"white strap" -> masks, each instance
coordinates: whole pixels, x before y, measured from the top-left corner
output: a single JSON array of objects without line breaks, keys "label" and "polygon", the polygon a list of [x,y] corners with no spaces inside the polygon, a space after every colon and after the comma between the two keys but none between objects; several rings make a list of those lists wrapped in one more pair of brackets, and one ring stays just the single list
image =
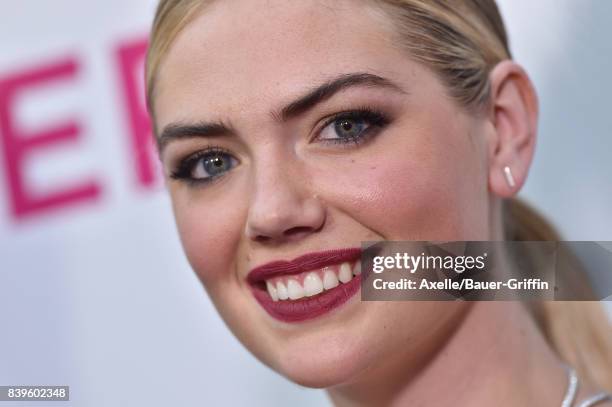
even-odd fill
[{"label": "white strap", "polygon": [[566,367],[568,374],[568,385],[565,396],[561,405],[561,407],[572,407],[574,403],[576,397],[578,386],[578,378],[576,373],[574,369],[566,365]]},{"label": "white strap", "polygon": [[612,400],[612,395],[608,394],[610,393],[601,392],[583,401],[578,407],[590,407],[600,403],[604,401],[608,401]]}]

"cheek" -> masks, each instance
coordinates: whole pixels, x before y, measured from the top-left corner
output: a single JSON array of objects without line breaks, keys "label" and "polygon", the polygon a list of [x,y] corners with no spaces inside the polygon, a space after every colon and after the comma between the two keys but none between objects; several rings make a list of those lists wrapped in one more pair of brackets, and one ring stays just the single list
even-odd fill
[{"label": "cheek", "polygon": [[[479,240],[487,238],[487,185],[475,150],[470,143],[468,132],[442,128],[434,132],[422,133],[419,139],[428,141],[418,143],[405,137],[392,137],[374,146],[364,154],[355,154],[352,159],[344,161],[342,169],[335,168],[334,182],[325,186],[333,205],[385,239],[394,240]],[[442,143],[441,138],[452,139]]]},{"label": "cheek", "polygon": [[[240,203],[246,201],[242,199],[234,199],[231,191],[224,190],[224,199],[207,199],[207,195],[214,194],[213,190],[189,191],[181,187],[171,191],[173,209],[178,231],[185,254],[191,266],[201,280],[208,286],[217,281],[234,277],[234,273],[228,272],[234,267],[236,259],[236,251],[242,231],[243,219],[245,210]],[[228,202],[235,202],[230,206]]]}]

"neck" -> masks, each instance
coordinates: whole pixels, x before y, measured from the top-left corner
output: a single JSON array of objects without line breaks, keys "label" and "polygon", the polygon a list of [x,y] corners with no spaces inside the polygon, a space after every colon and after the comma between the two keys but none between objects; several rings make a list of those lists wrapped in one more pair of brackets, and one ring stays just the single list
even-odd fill
[{"label": "neck", "polygon": [[329,389],[329,394],[334,404],[339,407],[368,406],[442,406],[446,405],[478,407],[483,406],[560,406],[567,387],[567,377],[565,369],[546,342],[524,306],[519,302],[476,302],[471,304],[463,320],[432,357],[418,365],[399,354],[396,360],[367,371],[354,382]]}]

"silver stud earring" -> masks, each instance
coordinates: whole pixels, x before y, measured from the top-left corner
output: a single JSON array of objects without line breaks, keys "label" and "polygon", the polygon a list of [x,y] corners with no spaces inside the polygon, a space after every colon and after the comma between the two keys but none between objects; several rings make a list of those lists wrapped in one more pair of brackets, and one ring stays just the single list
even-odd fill
[{"label": "silver stud earring", "polygon": [[510,188],[514,188],[516,184],[510,168],[509,166],[505,166],[504,169],[504,174],[507,182],[510,187]]}]

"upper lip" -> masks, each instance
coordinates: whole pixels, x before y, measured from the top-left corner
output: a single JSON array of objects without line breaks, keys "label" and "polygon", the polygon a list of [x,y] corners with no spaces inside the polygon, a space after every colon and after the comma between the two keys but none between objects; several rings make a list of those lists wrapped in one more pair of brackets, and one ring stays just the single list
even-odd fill
[{"label": "upper lip", "polygon": [[347,248],[343,249],[335,249],[304,254],[292,260],[278,260],[263,264],[251,270],[247,276],[247,281],[251,284],[255,284],[278,275],[287,275],[296,274],[307,271],[319,269],[323,267],[348,261],[353,261],[359,258],[361,254],[361,248]]}]

